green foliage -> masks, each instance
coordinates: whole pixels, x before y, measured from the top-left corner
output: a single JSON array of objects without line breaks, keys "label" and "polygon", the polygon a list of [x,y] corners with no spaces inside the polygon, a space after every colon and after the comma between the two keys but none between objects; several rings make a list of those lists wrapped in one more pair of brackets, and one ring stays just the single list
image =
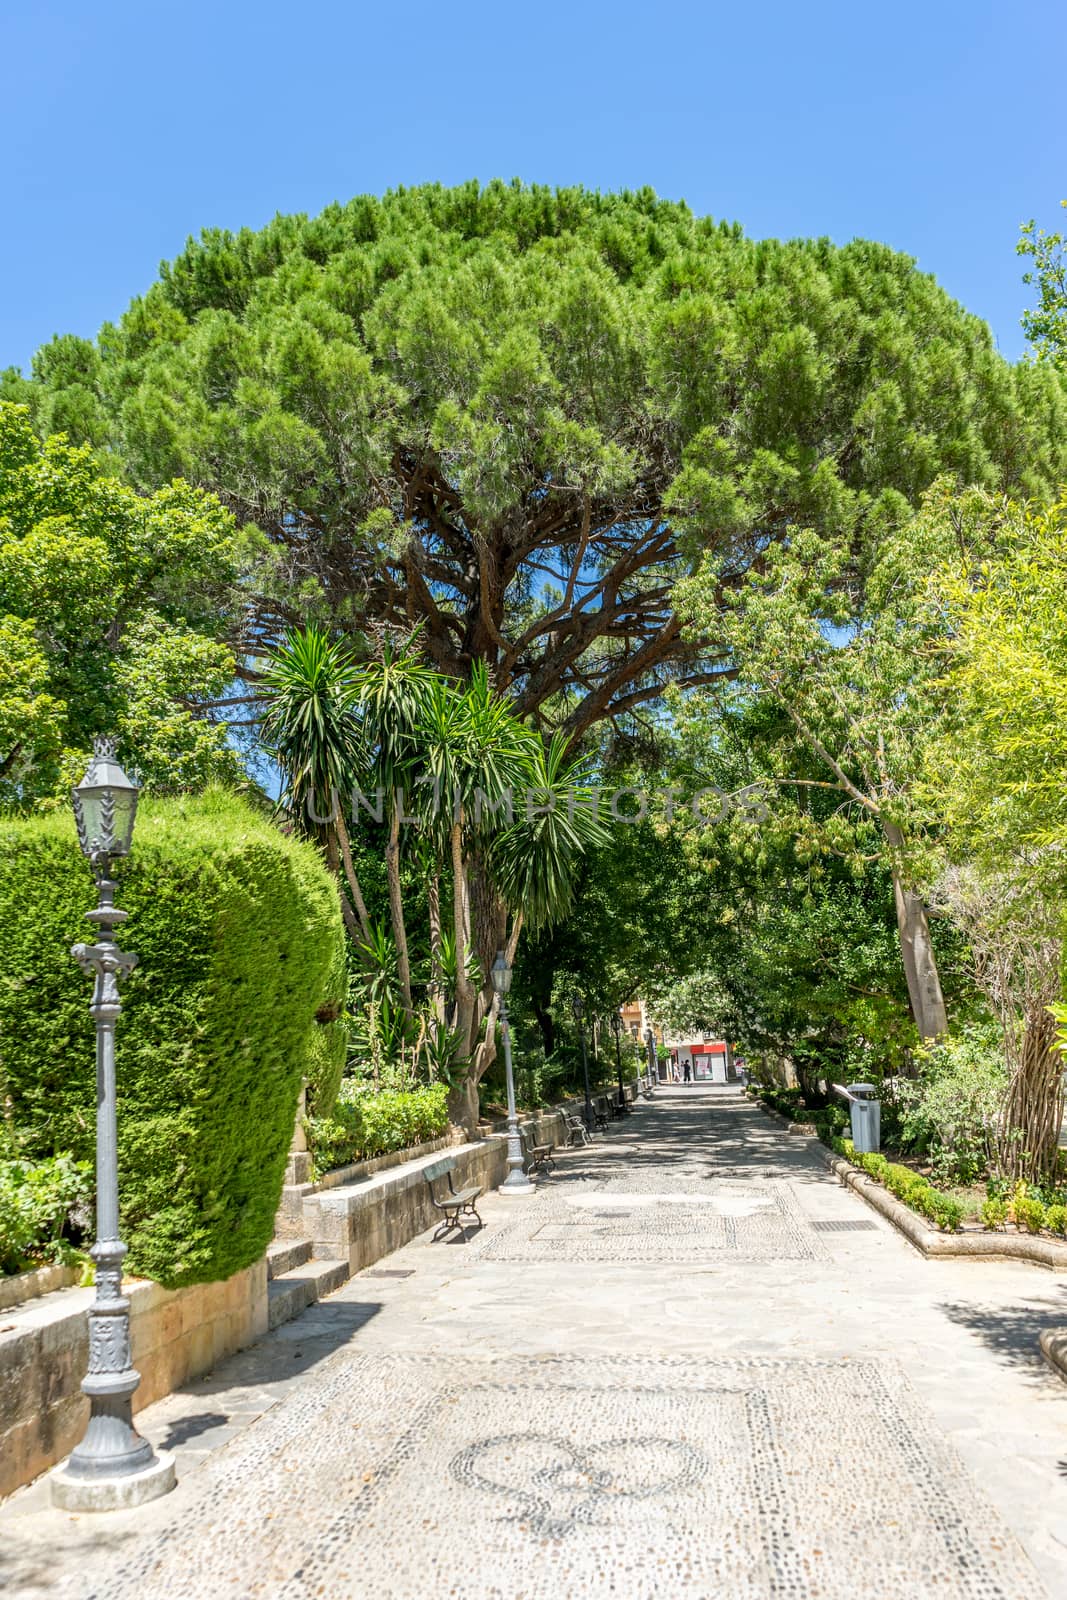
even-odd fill
[{"label": "green foliage", "polygon": [[0,1273],[14,1273],[33,1265],[61,1258],[64,1251],[63,1235],[73,1211],[87,1209],[92,1191],[91,1168],[87,1162],[78,1162],[67,1154],[34,1161],[20,1159],[0,1160]]},{"label": "green foliage", "polygon": [[319,1175],[334,1168],[405,1149],[442,1136],[448,1129],[447,1088],[441,1084],[400,1092],[370,1092],[354,1084],[346,1082],[330,1116],[310,1118],[307,1131],[315,1172]]},{"label": "green foliage", "polygon": [[944,575],[942,586],[952,628],[952,652],[941,691],[954,716],[930,756],[930,786],[938,795],[940,815],[968,841],[968,853],[997,866],[1014,860],[1021,846],[1060,844],[1067,838],[1067,621],[1063,601],[1067,576],[1067,498],[1046,509],[1009,505],[986,498],[972,512],[986,524],[988,553],[981,562],[956,562]]},{"label": "green foliage", "polygon": [[1067,1234],[1067,1205],[1060,1199],[1046,1205],[1036,1187],[1021,1180],[1011,1191],[1008,1197],[990,1197],[981,1206],[981,1218],[986,1227],[993,1228],[1003,1227],[1009,1220],[1025,1232],[1036,1233],[1043,1229],[1062,1236]]},{"label": "green foliage", "polygon": [[[281,835],[236,798],[214,790],[203,798],[142,803],[131,857],[124,863],[118,899],[130,917],[123,943],[138,954],[138,966],[125,984],[117,1044],[120,1204],[130,1270],[172,1286],[223,1278],[256,1260],[269,1242],[316,1014],[329,999],[341,929],[334,888],[311,850]],[[8,947],[0,987],[0,1098],[6,1105],[22,1152],[35,1160],[63,1150],[88,1160],[95,1154],[95,1078],[89,985],[69,954],[72,941],[92,937],[83,918],[96,899],[69,820],[57,815],[0,823],[0,848],[5,864],[0,900]]]},{"label": "green foliage", "polygon": [[73,448],[61,437],[38,442],[25,408],[0,403],[0,799],[23,801],[50,794],[68,770],[79,765],[98,733],[114,733],[136,758],[145,781],[158,791],[198,788],[211,778],[236,779],[241,773],[223,726],[204,717],[201,703],[221,694],[235,673],[234,656],[219,639],[248,538],[237,533],[231,517],[213,497],[184,483],[170,483],[148,497],[101,473],[88,448]]},{"label": "green foliage", "polygon": [[917,1079],[900,1081],[895,1085],[903,1147],[929,1158],[934,1177],[939,1182],[969,1184],[987,1175],[995,1159],[997,1132],[1009,1079],[996,1028],[974,1026],[916,1053]]},{"label": "green foliage", "polygon": [[1009,1214],[1018,1227],[1029,1232],[1038,1232],[1045,1223],[1046,1208],[1040,1199],[1031,1193],[1029,1185],[1021,1180],[1016,1187],[1009,1205]]},{"label": "green foliage", "polygon": [[851,1141],[846,1139],[832,1139],[831,1146],[836,1152],[880,1182],[898,1199],[928,1219],[943,1231],[955,1231],[963,1220],[964,1208],[959,1202],[933,1188],[925,1177],[910,1168],[890,1161],[878,1152],[857,1152]]},{"label": "green foliage", "polygon": [[331,1113],[338,1095],[347,1057],[350,1031],[350,1020],[345,1011],[348,980],[345,943],[337,938],[333,945],[333,957],[324,988],[324,998],[315,1015],[315,1026],[309,1033],[305,1073],[307,1084],[307,1108],[310,1115],[327,1116]]},{"label": "green foliage", "polygon": [[[1016,247],[1019,254],[1031,259],[1034,266],[1023,275],[1023,282],[1038,287],[1038,306],[1024,314],[1022,325],[1038,359],[1061,364],[1067,359],[1067,253],[1064,235],[1058,231],[1045,232],[1032,219],[1021,228],[1021,237]],[[1067,200],[1060,204],[1067,209]]]},{"label": "green foliage", "polygon": [[795,1123],[813,1125],[823,1142],[829,1143],[849,1126],[849,1116],[844,1107],[835,1102],[825,1107],[812,1109],[805,1104],[800,1090],[759,1085],[757,1095],[760,1101]]},{"label": "green foliage", "polygon": [[65,338],[38,353],[32,382],[9,378],[10,391],[81,438],[110,441],[138,486],[155,487],[180,475],[225,491],[241,518],[263,526],[273,550],[255,592],[256,622],[273,638],[293,606],[352,638],[370,617],[400,628],[424,620],[437,667],[465,678],[472,656],[491,661],[522,710],[582,728],[658,697],[669,678],[703,681],[709,660],[664,622],[672,583],[705,551],[729,582],[751,555],[801,525],[848,544],[869,524],[896,522],[940,472],[991,485],[1019,480],[1038,493],[1062,471],[1065,416],[1056,371],[1004,363],[987,330],[906,258],[875,242],[756,241],[644,190],[614,195],[499,184],[408,189],[328,207],[319,217],[279,216],[259,233],[210,230],[194,241],[94,347]]}]

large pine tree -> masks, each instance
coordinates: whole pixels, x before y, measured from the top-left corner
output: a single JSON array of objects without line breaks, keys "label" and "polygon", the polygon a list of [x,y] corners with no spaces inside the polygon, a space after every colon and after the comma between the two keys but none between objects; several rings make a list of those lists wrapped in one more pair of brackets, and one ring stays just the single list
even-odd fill
[{"label": "large pine tree", "polygon": [[267,535],[269,553],[243,596],[245,656],[311,619],[358,644],[369,626],[421,627],[431,663],[457,677],[481,660],[523,713],[579,732],[658,698],[667,683],[711,684],[731,666],[716,636],[686,637],[671,602],[674,582],[702,558],[726,588],[792,526],[805,525],[838,542],[898,521],[936,476],[1040,491],[1067,471],[1067,417],[1060,377],[1047,367],[1007,365],[994,350],[989,331],[903,256],[874,243],[757,242],[645,191],[613,195],[497,184],[415,188],[329,207],[320,217],[280,216],[260,232],[205,232],[94,346],[66,336],[39,352],[32,381],[8,373],[2,392],[31,402],[42,431],[61,427],[118,455],[133,483],[149,490],[180,474],[210,489]]}]

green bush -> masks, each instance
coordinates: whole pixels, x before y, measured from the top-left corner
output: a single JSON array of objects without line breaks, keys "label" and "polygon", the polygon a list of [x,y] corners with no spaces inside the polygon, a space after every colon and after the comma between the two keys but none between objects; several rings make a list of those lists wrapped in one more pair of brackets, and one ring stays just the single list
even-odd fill
[{"label": "green bush", "polygon": [[87,1210],[92,1190],[91,1168],[87,1162],[77,1162],[67,1154],[37,1162],[18,1159],[0,1161],[0,1273],[14,1273],[36,1264],[60,1258],[64,1252],[63,1234],[73,1210]]},{"label": "green bush", "polygon": [[448,1129],[447,1086],[439,1084],[402,1092],[381,1091],[377,1093],[346,1082],[329,1118],[310,1118],[308,1125],[308,1141],[317,1175],[337,1167],[404,1149],[441,1136]]},{"label": "green bush", "polygon": [[1008,1219],[1008,1204],[1004,1200],[994,1199],[988,1199],[982,1205],[980,1215],[984,1226],[991,1229],[1002,1227]]},{"label": "green bush", "polygon": [[863,1170],[880,1182],[897,1198],[924,1216],[942,1230],[953,1231],[960,1226],[963,1216],[963,1207],[959,1202],[933,1188],[925,1177],[909,1168],[892,1162],[879,1153],[858,1153],[849,1139],[833,1139],[831,1145],[835,1152]]},{"label": "green bush", "polygon": [[1067,1205],[1056,1204],[1048,1207],[1045,1212],[1044,1225],[1048,1230],[1062,1235],[1067,1234]]},{"label": "green bush", "polygon": [[919,1075],[916,1080],[897,1079],[896,1087],[902,1147],[928,1158],[936,1181],[969,1184],[985,1175],[992,1160],[994,1140],[1007,1086],[1006,1066],[996,1029],[973,1027],[917,1053]]},{"label": "green bush", "polygon": [[1026,1182],[1019,1182],[1010,1203],[1010,1213],[1017,1227],[1030,1232],[1039,1232],[1045,1221],[1046,1209],[1042,1201],[1030,1193]]},{"label": "green bush", "polygon": [[[120,939],[140,960],[124,987],[117,1045],[120,1199],[128,1269],[173,1286],[223,1278],[257,1260],[270,1240],[316,1011],[324,1004],[342,930],[335,887],[312,848],[282,836],[265,818],[231,795],[213,791],[202,797],[142,803],[132,855],[122,866],[118,902],[130,915]],[[94,1155],[95,1069],[89,981],[68,955],[72,942],[93,937],[84,916],[95,894],[70,821],[59,815],[0,822],[0,848],[5,864],[0,903],[7,944],[0,988],[0,1091],[24,1154],[37,1159],[64,1150],[83,1160]]]}]

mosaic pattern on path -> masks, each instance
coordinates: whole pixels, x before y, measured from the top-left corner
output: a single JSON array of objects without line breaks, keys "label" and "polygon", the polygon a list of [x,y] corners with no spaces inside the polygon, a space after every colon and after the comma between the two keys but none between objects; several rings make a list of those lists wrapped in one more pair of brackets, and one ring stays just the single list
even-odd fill
[{"label": "mosaic pattern on path", "polygon": [[514,1201],[515,1218],[501,1227],[469,1235],[471,1257],[496,1262],[549,1263],[698,1264],[715,1262],[809,1260],[824,1258],[824,1248],[785,1185],[699,1184],[681,1172],[663,1165],[652,1171],[605,1179],[547,1180],[535,1197]]},{"label": "mosaic pattern on path", "polygon": [[867,1362],[749,1360],[521,1359],[495,1362],[339,1353],[319,1377],[210,1459],[196,1476],[194,1503],[169,1528],[80,1594],[90,1600],[244,1600],[248,1597],[407,1600],[440,1593],[452,1600],[529,1600],[549,1594],[714,1600],[853,1600],[858,1588],[879,1600],[1042,1600],[1035,1572],[991,1509],[981,1501],[944,1438],[932,1427],[897,1367]]}]

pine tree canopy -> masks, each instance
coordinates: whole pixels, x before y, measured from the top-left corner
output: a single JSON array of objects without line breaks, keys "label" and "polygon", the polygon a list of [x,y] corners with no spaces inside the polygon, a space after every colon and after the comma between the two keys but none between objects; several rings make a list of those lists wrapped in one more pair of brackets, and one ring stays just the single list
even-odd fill
[{"label": "pine tree canopy", "polygon": [[990,333],[906,257],[876,242],[758,241],[645,191],[609,194],[496,184],[416,188],[330,206],[319,217],[279,216],[260,232],[204,232],[94,345],[66,335],[38,352],[31,380],[7,373],[0,394],[29,403],[41,432],[60,430],[115,454],[133,485],[151,491],[178,475],[217,493],[239,518],[263,530],[269,552],[247,584],[243,646],[252,654],[310,620],[357,644],[370,627],[420,628],[429,662],[453,676],[482,660],[522,714],[579,731],[657,699],[668,683],[711,684],[730,668],[720,641],[686,632],[672,605],[672,586],[702,561],[729,588],[771,542],[799,525],[846,546],[899,523],[937,476],[1040,496],[1067,471],[1067,415],[1062,378],[1047,365],[1009,365],[995,352]]}]

